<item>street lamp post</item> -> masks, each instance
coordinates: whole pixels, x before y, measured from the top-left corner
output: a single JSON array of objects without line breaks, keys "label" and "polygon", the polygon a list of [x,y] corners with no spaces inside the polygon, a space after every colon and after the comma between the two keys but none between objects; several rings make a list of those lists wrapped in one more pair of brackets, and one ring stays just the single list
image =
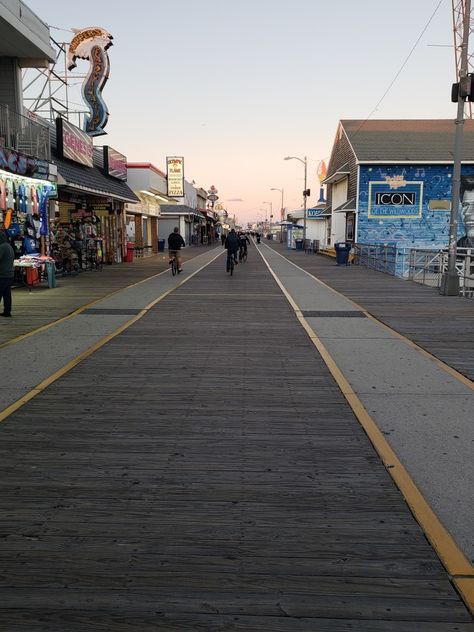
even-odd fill
[{"label": "street lamp post", "polygon": [[304,204],[304,219],[303,226],[304,224],[303,233],[303,244],[306,240],[307,222],[307,198],[308,194],[307,185],[307,155],[302,159],[298,157],[288,156],[283,159],[286,160],[295,159],[301,162],[304,166],[304,187],[303,198]]},{"label": "street lamp post", "polygon": [[270,206],[270,223],[269,228],[267,227],[268,232],[271,233],[271,225],[272,221],[271,221],[273,216],[272,209],[272,203],[271,201],[269,202],[261,202],[264,204],[269,204]]},{"label": "street lamp post", "polygon": [[[269,190],[274,191],[279,191],[281,194],[281,202],[280,217],[280,221],[281,223],[284,219],[284,189],[276,188],[272,188]],[[280,223],[280,242],[284,241],[283,240],[283,227]]]}]

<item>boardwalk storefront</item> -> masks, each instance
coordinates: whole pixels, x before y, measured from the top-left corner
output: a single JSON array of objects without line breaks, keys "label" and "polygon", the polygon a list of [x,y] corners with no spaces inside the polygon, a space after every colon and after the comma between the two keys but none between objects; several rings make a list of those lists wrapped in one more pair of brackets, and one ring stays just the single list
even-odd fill
[{"label": "boardwalk storefront", "polygon": [[123,261],[125,254],[125,203],[137,203],[138,199],[126,183],[126,159],[117,152],[108,147],[93,147],[91,138],[80,130],[65,121],[59,120],[57,134],[57,145],[53,153],[53,159],[58,171],[59,201],[53,227],[55,241],[61,240],[64,233],[81,249],[85,245],[92,250],[96,249],[98,256],[101,252],[104,261],[109,264]]},{"label": "boardwalk storefront", "polygon": [[158,168],[150,163],[127,163],[128,184],[139,199],[138,204],[126,204],[126,233],[127,241],[133,248],[137,256],[145,256],[158,253],[159,247],[164,248],[163,241],[168,235],[160,224],[160,204],[174,205],[176,201],[167,196],[167,182],[166,175]]},{"label": "boardwalk storefront", "polygon": [[[362,244],[387,245],[399,248],[418,248],[441,249],[448,245],[452,186],[454,123],[450,120],[387,120],[359,121],[340,121],[327,173],[328,203],[331,214],[329,241],[331,245],[341,241]],[[474,197],[474,121],[465,121],[465,137],[462,171],[462,194],[465,204],[459,211],[458,237],[464,244],[474,226],[474,214],[469,210],[467,202]]]}]

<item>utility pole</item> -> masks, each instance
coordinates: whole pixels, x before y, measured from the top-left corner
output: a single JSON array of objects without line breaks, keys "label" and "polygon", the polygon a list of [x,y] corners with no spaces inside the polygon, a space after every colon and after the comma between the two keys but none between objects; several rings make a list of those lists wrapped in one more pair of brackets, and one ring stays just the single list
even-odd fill
[{"label": "utility pole", "polygon": [[440,294],[447,296],[459,296],[459,277],[456,270],[458,214],[460,199],[461,167],[461,162],[463,139],[465,97],[471,93],[470,83],[472,78],[468,75],[468,49],[471,7],[471,0],[464,0],[463,32],[462,36],[461,57],[459,76],[459,81],[455,138],[454,148],[453,169],[449,243],[447,272],[443,273],[440,290]]},{"label": "utility pole", "polygon": [[304,158],[304,217],[303,240],[303,248],[307,247],[306,246],[307,222],[307,198],[308,194],[307,185],[307,155]]}]

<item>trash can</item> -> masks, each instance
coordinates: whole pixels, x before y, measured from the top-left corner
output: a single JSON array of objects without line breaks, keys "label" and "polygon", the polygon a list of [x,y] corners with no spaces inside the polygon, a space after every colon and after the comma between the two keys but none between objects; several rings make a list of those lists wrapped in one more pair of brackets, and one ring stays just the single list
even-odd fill
[{"label": "trash can", "polygon": [[303,239],[296,239],[295,242],[295,246],[296,250],[303,250]]},{"label": "trash can", "polygon": [[160,252],[164,252],[165,248],[165,239],[159,239],[158,242],[158,251]]},{"label": "trash can", "polygon": [[127,247],[126,245],[127,250],[125,258],[125,262],[131,263],[134,259],[134,247],[132,243],[131,242],[127,242]]},{"label": "trash can", "polygon": [[273,240],[273,234],[268,234],[267,239],[269,240]]},{"label": "trash can", "polygon": [[47,279],[49,289],[50,288],[54,288],[56,287],[56,283],[55,270],[56,272],[55,263],[52,261],[46,261],[45,264]]},{"label": "trash can", "polygon": [[336,257],[337,265],[349,265],[349,253],[351,249],[351,245],[346,242],[336,242],[335,245]]}]

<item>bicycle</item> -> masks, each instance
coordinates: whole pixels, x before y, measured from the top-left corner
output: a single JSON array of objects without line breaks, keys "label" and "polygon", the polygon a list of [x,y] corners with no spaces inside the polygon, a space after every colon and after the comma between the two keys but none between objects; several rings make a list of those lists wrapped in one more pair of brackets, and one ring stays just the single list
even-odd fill
[{"label": "bicycle", "polygon": [[175,276],[181,272],[178,267],[177,256],[175,252],[170,262],[171,266],[172,275]]},{"label": "bicycle", "polygon": [[227,257],[227,261],[226,268],[228,274],[229,272],[231,276],[233,276],[234,268],[235,267],[234,254],[229,252],[228,253]]},{"label": "bicycle", "polygon": [[245,262],[247,261],[248,253],[246,248],[241,248],[239,252],[239,261],[241,262]]}]

